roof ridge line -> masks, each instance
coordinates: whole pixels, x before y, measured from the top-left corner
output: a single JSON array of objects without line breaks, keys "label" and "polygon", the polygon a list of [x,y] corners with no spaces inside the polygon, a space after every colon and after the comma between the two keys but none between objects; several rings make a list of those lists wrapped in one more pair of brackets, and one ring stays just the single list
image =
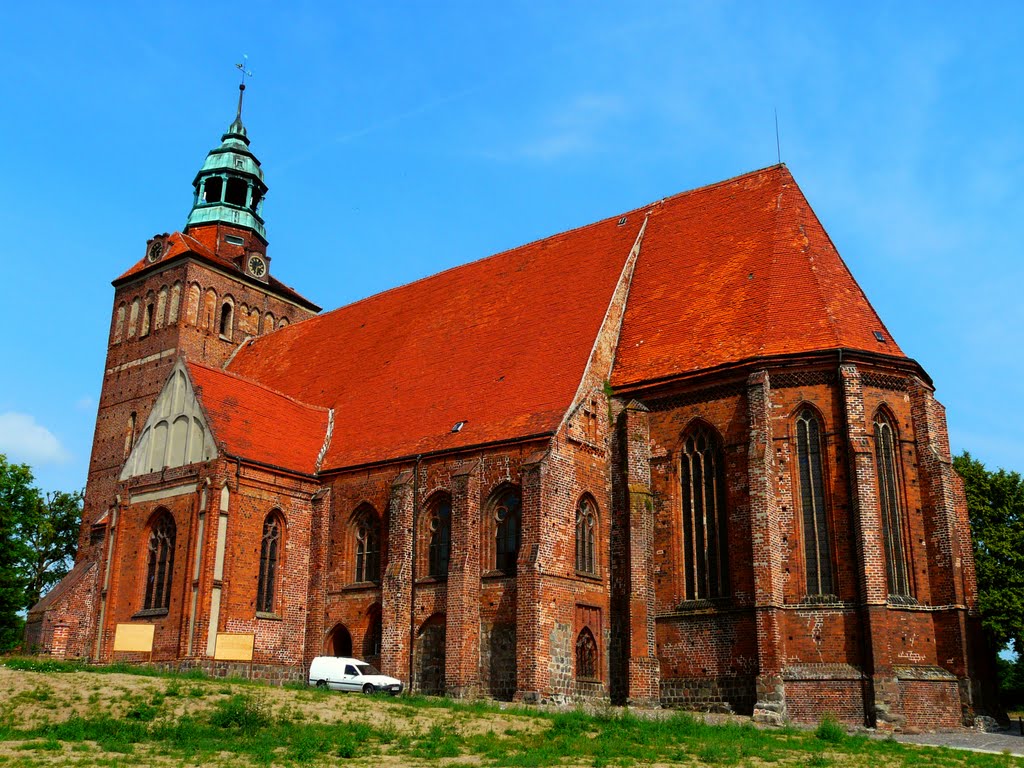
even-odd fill
[{"label": "roof ridge line", "polygon": [[[662,205],[668,201],[677,199],[695,193],[713,189],[778,168],[786,168],[785,164],[776,164],[751,171],[717,182],[693,188],[654,200],[646,204],[581,225],[516,245],[497,252],[451,266],[400,285],[390,287],[306,319],[301,322],[306,323],[330,316],[340,311],[354,307],[383,295],[436,278],[451,272],[545,242],[572,235],[642,211],[650,212],[654,208]],[[299,325],[294,323],[283,329],[276,329],[280,332]],[[254,343],[258,343],[264,336],[254,338]]]},{"label": "roof ridge line", "polygon": [[202,362],[185,359],[186,365],[200,367],[216,373],[229,376],[236,380],[256,386],[268,392],[279,396],[303,407],[326,412],[330,412],[332,409],[328,407],[304,402],[290,395],[268,386],[257,380],[223,369],[214,367]]},{"label": "roof ridge line", "polygon": [[[902,351],[902,349],[886,325],[880,314],[873,305],[860,283],[854,276],[852,271],[835,244],[830,234],[823,224],[820,218],[794,178],[794,184],[799,191],[808,211],[820,230],[824,235],[836,258],[843,269],[880,326],[880,330],[884,331],[887,339],[891,341]],[[816,284],[820,286],[816,273],[815,275]],[[836,330],[834,324],[832,329]]]}]

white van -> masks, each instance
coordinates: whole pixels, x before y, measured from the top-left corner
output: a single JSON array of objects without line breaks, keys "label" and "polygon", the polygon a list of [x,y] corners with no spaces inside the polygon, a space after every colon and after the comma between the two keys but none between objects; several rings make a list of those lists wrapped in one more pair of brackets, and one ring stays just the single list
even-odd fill
[{"label": "white van", "polygon": [[370,694],[383,690],[395,696],[404,689],[401,680],[382,674],[371,665],[357,659],[345,657],[321,656],[313,659],[309,667],[308,684],[343,691],[359,691]]}]

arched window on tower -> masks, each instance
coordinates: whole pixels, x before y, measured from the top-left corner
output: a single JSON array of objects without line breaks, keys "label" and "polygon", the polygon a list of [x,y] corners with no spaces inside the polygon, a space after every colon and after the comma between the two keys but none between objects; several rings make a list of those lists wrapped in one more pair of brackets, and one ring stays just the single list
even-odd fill
[{"label": "arched window on tower", "polygon": [[153,522],[149,539],[144,606],[144,610],[167,610],[169,606],[173,571],[176,536],[176,527],[173,517],[164,509]]},{"label": "arched window on tower", "polygon": [[684,581],[685,598],[689,600],[717,598],[727,594],[727,543],[724,474],[724,457],[719,436],[707,425],[699,422],[684,438],[681,454],[681,480]]},{"label": "arched window on tower", "polygon": [[203,202],[208,203],[216,203],[221,201],[223,182],[221,178],[217,177],[207,177],[204,182]]},{"label": "arched window on tower", "polygon": [[577,505],[575,530],[576,536],[576,570],[581,573],[592,574],[597,573],[596,550],[597,520],[596,505],[589,497],[583,497]]},{"label": "arched window on tower", "polygon": [[355,519],[356,559],[355,566],[355,582],[377,582],[380,578],[380,550],[379,521],[375,512],[368,506],[357,512]]},{"label": "arched window on tower", "polygon": [[828,517],[825,498],[821,420],[811,407],[803,407],[796,419],[797,452],[803,529],[806,581],[806,593],[812,595],[830,595],[834,593]]},{"label": "arched window on tower", "polygon": [[876,466],[884,546],[886,558],[888,591],[891,595],[907,597],[911,596],[910,584],[904,543],[899,470],[898,438],[890,417],[880,409],[874,420],[874,432],[876,455]]},{"label": "arched window on tower", "polygon": [[230,340],[233,334],[233,304],[229,301],[225,301],[222,306],[220,315],[219,328],[219,335]]},{"label": "arched window on tower", "polygon": [[257,590],[256,611],[260,613],[273,613],[283,528],[283,524],[277,511],[269,513],[264,520],[260,554],[260,561]]},{"label": "arched window on tower", "polygon": [[493,512],[495,524],[495,569],[510,574],[515,574],[520,543],[521,529],[521,498],[518,489],[508,488],[501,492],[493,506]]},{"label": "arched window on tower", "polygon": [[153,301],[149,300],[146,304],[142,319],[142,323],[140,331],[140,338],[148,335],[154,327],[154,313],[155,309]]},{"label": "arched window on tower", "polygon": [[245,180],[232,177],[227,180],[225,196],[225,202],[234,205],[242,207],[246,206],[247,198],[248,186]]},{"label": "arched window on tower", "polygon": [[576,679],[590,681],[598,679],[598,650],[595,638],[589,627],[584,627],[578,634],[575,651],[576,661]]},{"label": "arched window on tower", "polygon": [[123,458],[127,460],[134,446],[137,426],[137,413],[133,410],[129,415],[124,438],[124,451]]}]

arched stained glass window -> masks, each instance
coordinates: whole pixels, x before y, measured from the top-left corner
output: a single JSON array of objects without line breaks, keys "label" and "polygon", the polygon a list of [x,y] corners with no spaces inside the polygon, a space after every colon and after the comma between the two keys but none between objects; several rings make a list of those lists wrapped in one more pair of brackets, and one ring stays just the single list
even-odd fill
[{"label": "arched stained glass window", "polygon": [[256,608],[257,612],[266,613],[272,613],[273,609],[282,535],[282,524],[280,519],[275,513],[271,513],[265,518],[261,543],[260,566],[258,580]]},{"label": "arched stained glass window", "polygon": [[814,595],[834,594],[828,518],[825,501],[821,421],[812,408],[804,407],[796,419],[798,465],[800,484],[807,593]]},{"label": "arched stained glass window", "polygon": [[596,506],[589,498],[585,497],[577,504],[576,515],[576,570],[588,574],[595,574],[597,570],[596,555],[596,535],[597,523]]},{"label": "arched stained glass window", "polygon": [[360,582],[375,582],[380,580],[380,540],[378,527],[379,523],[376,515],[371,509],[366,509],[357,517],[355,529],[356,545],[356,558],[355,581]]},{"label": "arched stained glass window", "polygon": [[588,627],[584,627],[578,635],[576,643],[576,678],[584,680],[594,680],[598,678],[598,650],[596,641],[592,632]]},{"label": "arched stained glass window", "polygon": [[429,538],[428,553],[428,575],[432,577],[443,578],[447,577],[450,557],[451,519],[451,501],[445,497],[435,503],[431,509],[428,521]]},{"label": "arched stained glass window", "polygon": [[154,522],[149,539],[144,606],[144,610],[165,610],[169,608],[176,536],[176,527],[173,517],[165,510]]},{"label": "arched stained glass window", "polygon": [[521,500],[518,489],[507,489],[499,496],[494,508],[495,532],[495,568],[510,574],[515,573],[520,541],[521,515]]},{"label": "arched stained glass window", "polygon": [[681,455],[681,484],[683,548],[685,598],[691,600],[721,597],[727,593],[727,548],[724,476],[724,455],[717,434],[705,424],[699,424],[684,438]]},{"label": "arched stained glass window", "polygon": [[882,519],[882,529],[886,559],[888,592],[893,595],[911,596],[909,577],[904,546],[898,456],[898,442],[894,428],[888,416],[879,410],[874,421],[874,430],[879,499]]}]

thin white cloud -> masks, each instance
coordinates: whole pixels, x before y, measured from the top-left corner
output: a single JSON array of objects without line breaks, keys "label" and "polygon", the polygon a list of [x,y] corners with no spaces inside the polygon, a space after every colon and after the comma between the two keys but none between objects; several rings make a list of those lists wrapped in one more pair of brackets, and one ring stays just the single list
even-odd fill
[{"label": "thin white cloud", "polygon": [[75,403],[75,408],[80,411],[89,411],[95,407],[95,402],[91,396],[85,395],[78,399]]},{"label": "thin white cloud", "polygon": [[34,417],[28,414],[10,411],[0,414],[0,453],[6,454],[9,460],[16,462],[25,462],[31,464],[63,463],[69,460],[70,456],[57,437],[45,427],[37,423]]},{"label": "thin white cloud", "polygon": [[623,101],[618,95],[586,93],[578,96],[561,106],[543,120],[534,137],[510,149],[484,152],[483,156],[499,160],[527,159],[547,162],[596,151],[602,147],[601,135],[612,121],[621,117],[626,111]]}]

